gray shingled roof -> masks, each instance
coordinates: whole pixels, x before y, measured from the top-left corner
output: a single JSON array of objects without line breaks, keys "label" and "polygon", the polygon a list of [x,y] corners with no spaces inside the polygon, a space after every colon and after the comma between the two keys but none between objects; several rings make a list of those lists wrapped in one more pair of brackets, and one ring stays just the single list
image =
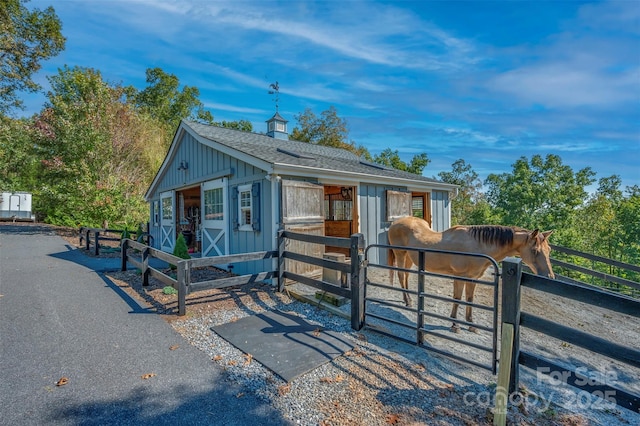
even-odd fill
[{"label": "gray shingled roof", "polygon": [[207,125],[190,121],[183,122],[197,134],[202,137],[272,164],[311,167],[339,172],[350,172],[374,176],[414,180],[424,182],[443,183],[434,179],[366,162],[350,151],[298,141],[277,139],[261,134]]}]

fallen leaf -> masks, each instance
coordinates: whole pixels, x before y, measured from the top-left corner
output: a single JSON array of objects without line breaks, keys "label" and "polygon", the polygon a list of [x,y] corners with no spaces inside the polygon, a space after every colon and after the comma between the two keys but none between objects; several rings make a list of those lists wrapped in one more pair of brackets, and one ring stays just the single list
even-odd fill
[{"label": "fallen leaf", "polygon": [[221,355],[217,355],[212,358],[215,361],[219,361],[224,357]]},{"label": "fallen leaf", "polygon": [[68,384],[69,380],[67,377],[62,377],[56,382],[56,386],[63,386],[67,384]]},{"label": "fallen leaf", "polygon": [[233,366],[237,364],[238,363],[234,360],[232,360],[228,362],[227,365],[231,365]]},{"label": "fallen leaf", "polygon": [[320,380],[320,382],[325,383],[332,383],[333,381],[334,380],[328,377],[322,377]]},{"label": "fallen leaf", "polygon": [[245,360],[244,365],[247,366],[251,364],[253,358],[251,354],[245,354]]},{"label": "fallen leaf", "polygon": [[149,379],[156,376],[156,374],[154,373],[148,373],[141,376],[141,378],[145,380],[148,379]]},{"label": "fallen leaf", "polygon": [[341,375],[337,375],[335,379],[336,384],[337,383],[341,383],[340,382],[344,381],[344,377]]},{"label": "fallen leaf", "polygon": [[173,351],[174,350],[178,349],[179,347],[179,345],[175,344],[177,345],[173,345],[169,347],[169,350]]},{"label": "fallen leaf", "polygon": [[386,420],[387,424],[396,424],[399,422],[400,418],[398,414],[389,414],[386,416]]},{"label": "fallen leaf", "polygon": [[320,328],[316,328],[313,332],[313,335],[316,337],[318,337],[320,334],[322,330]]},{"label": "fallen leaf", "polygon": [[290,384],[286,384],[278,387],[278,392],[280,396],[286,395],[286,394],[290,392],[291,386]]}]

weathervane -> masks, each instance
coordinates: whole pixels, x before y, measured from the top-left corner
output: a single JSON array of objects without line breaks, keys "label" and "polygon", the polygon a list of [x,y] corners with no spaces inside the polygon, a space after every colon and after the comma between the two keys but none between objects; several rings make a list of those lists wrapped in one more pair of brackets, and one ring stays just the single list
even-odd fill
[{"label": "weathervane", "polygon": [[277,80],[275,83],[271,83],[269,87],[274,90],[269,90],[268,94],[275,94],[275,100],[276,108],[276,112],[278,112],[279,96],[279,84]]}]

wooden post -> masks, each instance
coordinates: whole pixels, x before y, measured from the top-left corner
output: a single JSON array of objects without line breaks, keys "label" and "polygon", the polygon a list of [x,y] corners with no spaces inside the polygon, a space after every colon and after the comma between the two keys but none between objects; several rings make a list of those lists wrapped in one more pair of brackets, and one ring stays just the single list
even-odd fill
[{"label": "wooden post", "polygon": [[182,316],[186,315],[186,298],[187,288],[186,284],[188,263],[187,261],[178,261],[177,264],[177,274],[178,296],[178,316]]},{"label": "wooden post", "polygon": [[95,237],[95,255],[98,256],[99,254],[99,237],[100,233],[99,231],[95,231],[94,233]]},{"label": "wooden post", "polygon": [[[510,395],[518,391],[519,381],[519,347],[520,325],[520,298],[521,288],[520,284],[522,273],[522,261],[518,258],[511,257],[503,260],[502,269],[502,325],[504,334],[504,327],[508,324],[513,325],[513,344],[511,353],[510,368],[511,372],[508,391]],[[501,351],[500,358],[500,370],[502,370],[503,358],[504,354]]]},{"label": "wooden post", "polygon": [[149,257],[150,251],[148,245],[142,252],[142,270],[143,286],[148,286],[149,284]]},{"label": "wooden post", "polygon": [[285,281],[284,283],[285,261],[284,256],[285,246],[284,229],[278,229],[278,265],[277,269],[278,273],[278,291],[280,292],[284,291]]},{"label": "wooden post", "polygon": [[493,426],[504,426],[506,422],[509,394],[507,391],[509,385],[511,369],[512,353],[514,326],[508,323],[503,323],[502,328],[502,332],[500,358],[498,381],[496,391],[494,418]]},{"label": "wooden post", "polygon": [[365,246],[363,234],[358,233],[351,236],[350,250],[351,266],[351,325],[354,330],[360,330],[364,325],[365,299],[365,290],[363,257],[360,253],[360,248]]},{"label": "wooden post", "polygon": [[121,242],[121,271],[127,271],[127,259],[128,243],[128,239],[123,239]]},{"label": "wooden post", "polygon": [[83,227],[80,227],[79,230],[79,246],[82,246],[83,244]]},{"label": "wooden post", "polygon": [[90,229],[88,229],[85,231],[86,233],[85,241],[86,245],[86,250],[89,251],[90,247],[90,239],[89,237],[90,233]]}]

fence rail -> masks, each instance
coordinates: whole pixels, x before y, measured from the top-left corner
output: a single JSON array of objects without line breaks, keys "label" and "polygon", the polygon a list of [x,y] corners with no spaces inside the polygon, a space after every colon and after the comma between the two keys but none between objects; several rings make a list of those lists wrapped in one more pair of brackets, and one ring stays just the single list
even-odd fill
[{"label": "fence rail", "polygon": [[[93,246],[93,251],[96,256],[100,254],[100,242],[105,241],[120,242],[122,238],[123,233],[127,232],[131,235],[136,235],[136,232],[134,232],[116,229],[101,228],[81,227],[79,229],[79,245],[84,246],[87,251],[91,251],[91,246]],[[107,236],[108,234],[110,235],[117,234],[119,237]]]},{"label": "fence rail", "polygon": [[[230,263],[239,263],[267,259],[277,256],[277,251],[265,251],[224,256],[189,259],[183,259],[173,255],[137,242],[130,239],[122,239],[122,271],[127,271],[127,263],[130,263],[142,271],[143,286],[149,286],[149,277],[156,278],[164,284],[172,287],[178,291],[178,316],[186,316],[186,296],[194,292],[199,291],[224,288],[256,282],[276,277],[278,272],[272,271],[214,279],[198,282],[192,282],[191,272],[193,269]],[[169,275],[151,266],[148,261],[152,258],[156,258],[176,267],[176,278]],[[141,254],[139,258],[128,252],[130,248]]]},{"label": "fence rail", "polygon": [[[571,263],[565,259],[563,260],[552,258],[551,263],[566,270],[578,272],[596,279],[602,280],[603,284],[602,287],[618,292],[623,292],[635,297],[640,297],[640,283],[620,276]],[[576,258],[583,259],[606,266],[610,268],[617,268],[630,274],[640,273],[640,266],[622,262],[561,246],[550,245],[554,251]],[[555,274],[564,281],[576,283],[583,282],[560,274]]]},{"label": "fence rail", "polygon": [[[363,234],[354,234],[349,238],[317,236],[280,230],[278,234],[278,290],[283,292],[286,279],[290,279],[333,294],[351,299],[351,320],[352,328],[359,330],[364,326],[364,283],[363,256],[362,251],[366,248]],[[327,259],[322,259],[285,250],[287,239],[311,243],[328,245],[333,247],[350,248],[350,265]],[[285,259],[296,260],[325,268],[339,271],[343,273],[348,273],[350,277],[350,288],[341,287],[331,283],[287,271],[285,267]]]},{"label": "fence rail", "polygon": [[[520,328],[525,327],[582,348],[608,357],[636,368],[640,367],[640,350],[615,343],[598,336],[557,323],[521,310],[521,287],[526,287],[564,297],[570,298],[581,302],[640,318],[640,301],[623,295],[609,292],[596,288],[568,283],[522,273],[521,259],[510,258],[503,260],[503,289],[502,304],[503,312],[502,319],[503,325],[512,324],[514,329],[511,351],[509,393],[517,392],[519,381],[519,364],[543,373],[554,374],[566,378],[563,382],[635,412],[640,412],[640,396],[627,391],[612,384],[599,382],[590,377],[585,377],[579,370],[565,367],[537,355],[520,350]],[[508,367],[501,365],[500,369]]]}]

